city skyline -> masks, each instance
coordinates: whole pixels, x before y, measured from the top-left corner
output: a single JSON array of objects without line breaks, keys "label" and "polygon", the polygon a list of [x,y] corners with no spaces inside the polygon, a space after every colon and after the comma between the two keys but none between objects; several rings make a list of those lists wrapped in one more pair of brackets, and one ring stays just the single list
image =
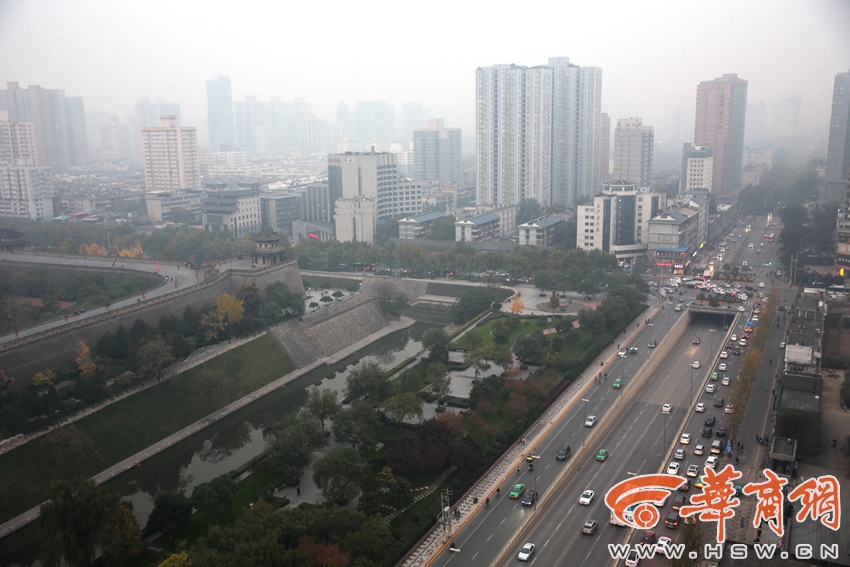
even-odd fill
[{"label": "city skyline", "polygon": [[[844,31],[850,18],[850,4],[838,1],[784,1],[782,10],[765,0],[746,3],[721,2],[709,11],[692,12],[665,0],[637,6],[623,3],[612,18],[610,7],[539,5],[555,16],[562,14],[581,22],[566,38],[558,29],[560,18],[553,17],[528,29],[514,29],[507,19],[491,14],[435,7],[417,20],[366,20],[332,6],[326,19],[306,6],[288,6],[287,19],[305,22],[283,35],[277,33],[275,19],[255,20],[249,5],[238,11],[198,10],[196,4],[174,5],[119,6],[99,0],[68,4],[47,0],[29,2],[13,0],[0,5],[0,80],[58,89],[84,97],[87,110],[127,114],[141,96],[168,98],[183,105],[183,124],[198,127],[202,142],[207,140],[206,81],[223,74],[231,78],[234,102],[256,94],[260,100],[306,98],[317,117],[335,123],[337,102],[388,101],[399,115],[405,103],[418,102],[470,137],[474,130],[474,74],[477,67],[513,63],[524,65],[558,55],[604,70],[602,109],[614,120],[638,115],[655,127],[657,141],[670,137],[688,139],[694,123],[693,86],[708,78],[734,72],[750,81],[749,102],[765,102],[770,109],[793,94],[800,96],[802,133],[824,139],[828,128],[833,76],[850,68],[850,39]],[[438,49],[408,40],[432,28],[465,36],[463,44]],[[192,49],[175,49],[171,26],[163,24],[161,13],[187,25],[181,44]],[[604,38],[628,33],[641,35],[626,51]],[[316,33],[336,39],[329,43],[310,41]],[[467,34],[469,21],[488,32]],[[511,29],[512,41],[504,42],[502,29]],[[381,26],[383,34],[369,34],[371,26]],[[54,49],[57,37],[62,39],[62,50]]]}]

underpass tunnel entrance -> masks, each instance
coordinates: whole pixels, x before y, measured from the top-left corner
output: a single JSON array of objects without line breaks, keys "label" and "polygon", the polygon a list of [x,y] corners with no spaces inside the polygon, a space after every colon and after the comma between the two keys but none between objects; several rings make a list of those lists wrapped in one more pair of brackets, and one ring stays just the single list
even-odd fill
[{"label": "underpass tunnel entrance", "polygon": [[742,314],[730,310],[707,307],[691,307],[688,313],[690,325],[708,325],[711,329],[715,329],[718,334],[718,339],[724,335],[724,331],[732,328],[736,321],[736,317]]}]

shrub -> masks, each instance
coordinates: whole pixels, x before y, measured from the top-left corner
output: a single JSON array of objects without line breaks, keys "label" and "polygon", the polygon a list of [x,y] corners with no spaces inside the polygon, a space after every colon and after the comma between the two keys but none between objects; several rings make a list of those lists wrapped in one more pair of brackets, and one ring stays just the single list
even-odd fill
[{"label": "shrub", "polygon": [[435,409],[435,413],[441,413],[445,412],[447,408],[445,407],[447,406],[437,406]]},{"label": "shrub", "polygon": [[824,368],[845,370],[850,369],[850,355],[842,353],[831,353],[823,357],[823,366]]}]

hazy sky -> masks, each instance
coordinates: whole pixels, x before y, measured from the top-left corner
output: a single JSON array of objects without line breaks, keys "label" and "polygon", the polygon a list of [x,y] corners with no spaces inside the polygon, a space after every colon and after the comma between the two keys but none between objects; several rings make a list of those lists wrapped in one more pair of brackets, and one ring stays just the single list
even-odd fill
[{"label": "hazy sky", "polygon": [[294,2],[150,0],[0,0],[0,87],[8,81],[65,89],[67,95],[84,96],[86,109],[126,113],[140,96],[163,97],[182,105],[183,123],[206,131],[206,80],[222,74],[231,76],[235,101],[249,95],[307,98],[318,116],[335,122],[335,106],[338,101],[389,100],[399,112],[404,102],[418,101],[446,119],[447,126],[462,126],[469,134],[474,125],[474,74],[476,67],[502,63],[543,65],[550,56],[568,56],[574,64],[603,68],[603,111],[617,117],[640,116],[663,138],[669,131],[673,110],[681,109],[692,131],[696,84],[732,72],[749,81],[748,101],[772,103],[796,92],[803,100],[803,118],[826,137],[834,74],[850,70],[850,0],[681,0],[473,2],[445,1]]}]

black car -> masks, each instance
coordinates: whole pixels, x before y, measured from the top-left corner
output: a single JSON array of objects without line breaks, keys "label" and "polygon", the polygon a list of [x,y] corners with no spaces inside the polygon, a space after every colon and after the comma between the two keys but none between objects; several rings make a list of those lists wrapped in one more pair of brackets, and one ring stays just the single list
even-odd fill
[{"label": "black car", "polygon": [[707,416],[704,421],[704,425],[709,427],[713,427],[715,425],[716,419],[714,416]]},{"label": "black car", "polygon": [[691,480],[689,479],[685,479],[684,483],[678,487],[678,490],[681,491],[685,492],[689,491],[691,484]]},{"label": "black car", "polygon": [[745,290],[751,291],[755,291],[755,288],[753,286],[747,285],[746,287],[745,285]]},{"label": "black car", "polygon": [[656,348],[657,346],[657,341],[651,341],[648,345],[647,344],[648,348]]},{"label": "black car", "polygon": [[655,543],[656,539],[656,532],[648,530],[644,531],[643,535],[639,543],[645,545],[651,545]]},{"label": "black car", "polygon": [[716,437],[725,437],[728,430],[724,427],[718,427],[715,432]]},{"label": "black car", "polygon": [[532,506],[537,498],[538,494],[535,490],[528,490],[525,494],[521,501],[523,506]]},{"label": "black car", "polygon": [[633,354],[637,354],[638,352],[638,348],[636,347],[630,347],[629,350],[630,353]]},{"label": "black car", "polygon": [[731,352],[735,355],[741,355],[743,351],[739,348],[734,348]]},{"label": "black car", "polygon": [[724,405],[724,399],[722,398],[718,399],[715,399],[713,403],[714,407],[723,407]]},{"label": "black car", "polygon": [[711,427],[704,427],[701,433],[703,437],[711,437],[713,432],[713,431]]}]

